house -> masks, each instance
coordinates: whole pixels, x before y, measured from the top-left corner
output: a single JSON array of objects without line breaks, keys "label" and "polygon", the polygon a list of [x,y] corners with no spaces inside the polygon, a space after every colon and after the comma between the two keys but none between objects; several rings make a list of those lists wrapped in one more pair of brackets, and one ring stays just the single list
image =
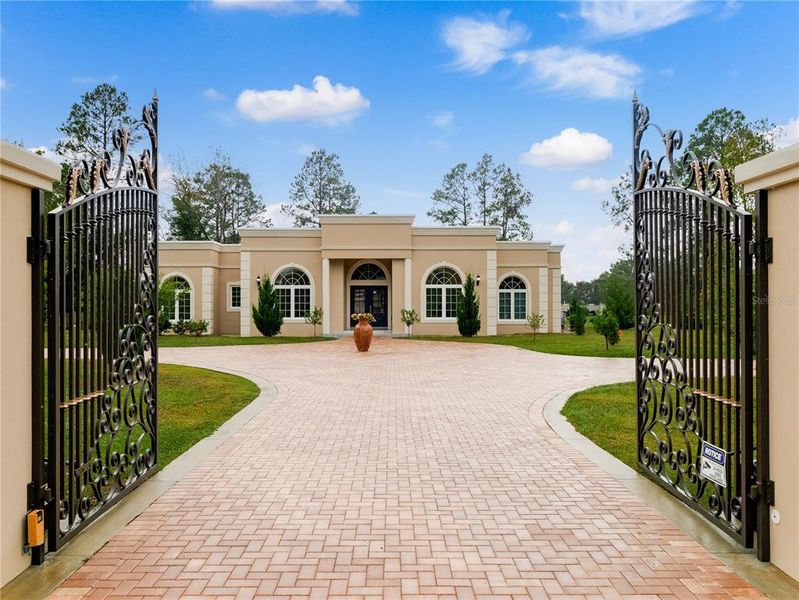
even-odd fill
[{"label": "house", "polygon": [[407,331],[400,319],[401,308],[414,308],[422,319],[414,328],[414,334],[457,334],[456,304],[467,274],[472,274],[477,282],[482,324],[480,335],[527,332],[526,317],[533,312],[545,315],[545,331],[560,332],[561,246],[544,241],[497,241],[497,227],[414,227],[414,216],[399,215],[330,215],[321,217],[321,227],[312,229],[242,229],[240,244],[222,244],[206,241],[168,241],[160,243],[159,269],[161,276],[179,284],[174,306],[161,308],[174,320],[201,319],[209,321],[209,332],[226,335],[259,336],[251,317],[251,307],[257,300],[257,280],[269,277],[279,293],[284,315],[283,335],[312,335],[312,327],[304,322],[304,315],[316,306],[323,308],[322,334],[334,336],[352,333],[352,312],[370,312],[376,317],[375,330],[387,334],[403,334]]}]

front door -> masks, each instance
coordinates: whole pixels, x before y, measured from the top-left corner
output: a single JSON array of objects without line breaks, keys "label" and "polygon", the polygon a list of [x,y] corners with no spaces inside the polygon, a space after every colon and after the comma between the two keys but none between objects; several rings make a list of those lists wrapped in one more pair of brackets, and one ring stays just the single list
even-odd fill
[{"label": "front door", "polygon": [[[367,312],[372,313],[376,320],[373,324],[373,327],[380,328],[388,328],[388,286],[366,286],[352,285],[350,289],[350,314],[356,313]],[[352,320],[350,322],[351,327],[356,326],[356,321]]]}]

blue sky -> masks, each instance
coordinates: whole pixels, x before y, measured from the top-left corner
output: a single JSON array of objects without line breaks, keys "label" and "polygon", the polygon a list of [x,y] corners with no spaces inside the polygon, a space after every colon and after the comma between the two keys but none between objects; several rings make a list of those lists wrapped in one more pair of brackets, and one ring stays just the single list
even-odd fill
[{"label": "blue sky", "polygon": [[160,102],[161,169],[165,172],[177,164],[198,167],[219,147],[230,155],[235,165],[251,173],[255,190],[271,208],[276,225],[286,224],[276,209],[310,149],[324,148],[340,155],[346,174],[360,193],[363,211],[417,214],[417,224],[428,223],[429,196],[445,172],[461,160],[471,165],[486,151],[518,171],[535,197],[529,213],[535,237],[566,244],[565,271],[570,280],[595,277],[613,261],[625,234],[612,228],[599,206],[606,189],[630,162],[631,89],[651,108],[654,122],[690,131],[710,110],[723,106],[740,109],[751,119],[765,117],[786,128],[780,143],[796,142],[799,107],[799,3],[734,2],[604,3],[435,3],[262,2],[232,0],[216,2],[72,3],[1,2],[1,137],[24,142],[26,146],[52,148],[59,137],[56,129],[80,95],[106,80],[127,92],[136,111],[157,87]]}]

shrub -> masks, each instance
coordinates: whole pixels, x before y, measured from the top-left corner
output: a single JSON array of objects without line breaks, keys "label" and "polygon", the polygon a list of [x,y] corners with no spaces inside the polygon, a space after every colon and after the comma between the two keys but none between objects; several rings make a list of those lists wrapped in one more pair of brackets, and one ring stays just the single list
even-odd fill
[{"label": "shrub", "polygon": [[186,333],[195,336],[199,336],[207,333],[209,322],[206,320],[191,320],[186,322]]},{"label": "shrub", "polygon": [[282,312],[280,308],[278,295],[267,275],[262,282],[258,284],[258,304],[252,307],[252,316],[257,328],[264,336],[269,337],[279,334],[283,323],[283,319]]},{"label": "shrub", "polygon": [[461,335],[465,337],[473,337],[479,332],[481,325],[479,314],[479,299],[475,292],[475,284],[474,279],[470,273],[467,277],[457,309],[457,319],[458,329]]},{"label": "shrub", "polygon": [[313,336],[316,337],[316,326],[322,324],[323,318],[323,312],[322,308],[315,306],[312,311],[311,311],[304,316],[305,322],[313,326]]},{"label": "shrub", "polygon": [[159,334],[162,334],[171,330],[172,328],[172,324],[168,316],[164,315],[159,315],[158,326]]},{"label": "shrub", "polygon": [[570,302],[568,319],[569,327],[578,335],[583,335],[585,332],[585,327],[587,315],[587,309],[580,302],[577,296],[575,294]]},{"label": "shrub", "polygon": [[527,323],[532,331],[533,339],[535,340],[537,335],[540,328],[544,327],[545,323],[545,319],[543,314],[532,314],[527,317]]},{"label": "shrub", "polygon": [[620,339],[619,323],[615,316],[608,309],[597,314],[593,319],[593,324],[596,332],[605,338],[606,346],[606,350],[611,345],[615,345]]},{"label": "shrub", "polygon": [[408,337],[410,337],[412,332],[412,327],[421,320],[417,312],[413,309],[403,308],[401,311],[401,321],[405,324],[408,329]]},{"label": "shrub", "polygon": [[207,333],[209,322],[206,320],[201,320],[197,321],[193,320],[183,320],[175,322],[170,326],[176,335],[191,335],[198,336]]}]

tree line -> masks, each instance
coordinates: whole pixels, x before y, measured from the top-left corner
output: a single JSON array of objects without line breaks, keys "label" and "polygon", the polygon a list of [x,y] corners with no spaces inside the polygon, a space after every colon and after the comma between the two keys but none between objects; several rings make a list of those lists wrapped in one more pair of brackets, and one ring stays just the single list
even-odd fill
[{"label": "tree line", "polygon": [[[180,165],[169,176],[173,189],[171,204],[165,215],[169,238],[179,240],[210,240],[222,243],[239,242],[238,230],[245,226],[272,227],[272,221],[265,216],[266,204],[253,188],[250,174],[232,163],[230,156],[217,148],[207,163],[193,170]],[[430,218],[443,225],[490,225],[498,228],[498,239],[531,239],[532,231],[525,212],[533,197],[517,174],[504,164],[496,164],[490,154],[484,154],[471,171],[464,162],[458,164],[445,174],[440,185],[431,195]],[[71,162],[101,158],[113,149],[113,133],[119,127],[131,128],[137,122],[131,111],[128,94],[104,82],[85,94],[74,104],[58,130],[62,137],[54,150],[65,159],[62,181]],[[295,227],[319,227],[322,214],[356,214],[361,207],[359,195],[355,187],[346,177],[339,156],[324,149],[317,149],[309,154],[290,185],[287,202],[281,206],[281,211],[291,218]],[[64,187],[60,182],[45,199],[49,211],[64,201]],[[132,143],[140,138],[133,135]]]},{"label": "tree line", "polygon": [[[775,138],[778,128],[767,119],[749,120],[741,111],[727,108],[719,108],[711,112],[698,123],[688,140],[687,148],[701,159],[715,158],[732,173],[736,166],[773,151]],[[562,278],[562,297],[569,305],[569,322],[574,330],[584,329],[586,304],[603,304],[610,324],[605,328],[609,331],[613,322],[622,330],[635,326],[635,270],[632,241],[619,248],[620,258],[607,270],[593,280],[572,282]],[[633,219],[633,192],[630,171],[620,176],[607,197],[602,200],[602,208],[614,226],[621,228],[632,237]],[[749,208],[752,200],[744,194],[741,186],[734,185],[734,196],[738,202]]]}]

